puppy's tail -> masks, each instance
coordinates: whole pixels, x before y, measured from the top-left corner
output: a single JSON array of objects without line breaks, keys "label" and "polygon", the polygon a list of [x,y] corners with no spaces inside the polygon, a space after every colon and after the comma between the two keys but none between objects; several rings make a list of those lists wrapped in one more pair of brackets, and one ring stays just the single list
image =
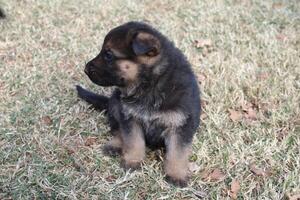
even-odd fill
[{"label": "puppy's tail", "polygon": [[108,97],[96,94],[85,89],[78,85],[76,85],[76,87],[78,94],[79,97],[87,102],[93,106],[96,110],[101,111],[107,111],[108,107],[108,103],[109,99]]},{"label": "puppy's tail", "polygon": [[0,19],[3,18],[5,18],[6,17],[4,12],[0,6]]}]

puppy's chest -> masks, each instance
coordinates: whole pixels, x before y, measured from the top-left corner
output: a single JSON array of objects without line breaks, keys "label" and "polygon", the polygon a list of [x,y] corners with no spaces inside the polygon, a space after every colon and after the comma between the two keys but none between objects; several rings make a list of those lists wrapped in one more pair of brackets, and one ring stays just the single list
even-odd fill
[{"label": "puppy's chest", "polygon": [[132,117],[144,124],[146,128],[150,128],[154,126],[162,126],[168,128],[174,128],[179,127],[185,124],[186,120],[186,116],[183,111],[182,111],[178,109],[163,111],[159,110],[153,110],[142,105],[139,105],[123,104],[123,111],[126,117]]}]

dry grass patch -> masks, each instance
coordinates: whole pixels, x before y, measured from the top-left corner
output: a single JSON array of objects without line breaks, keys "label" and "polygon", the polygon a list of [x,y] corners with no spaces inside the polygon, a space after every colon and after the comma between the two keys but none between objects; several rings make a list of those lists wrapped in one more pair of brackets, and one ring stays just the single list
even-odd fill
[{"label": "dry grass patch", "polygon": [[[285,1],[199,1],[195,0],[179,1],[134,1],[128,0],[104,1],[98,0],[76,1],[49,1],[23,0],[21,1],[4,1],[0,3],[7,15],[7,19],[0,22],[0,199],[46,199],[51,198],[66,199],[193,199],[197,198],[216,199],[277,199],[298,197],[300,190],[300,61],[300,5],[297,0]],[[168,185],[163,178],[162,155],[160,151],[149,153],[141,171],[130,173],[124,172],[118,165],[118,158],[110,158],[103,156],[100,147],[110,138],[105,118],[102,114],[89,109],[85,103],[77,99],[74,84],[81,84],[101,93],[109,94],[110,91],[93,85],[83,73],[84,63],[97,54],[104,36],[111,28],[130,20],[143,20],[152,24],[172,39],[179,48],[183,50],[192,64],[201,84],[203,99],[203,107],[202,124],[195,139],[191,158],[193,175],[188,188],[180,189]]]}]

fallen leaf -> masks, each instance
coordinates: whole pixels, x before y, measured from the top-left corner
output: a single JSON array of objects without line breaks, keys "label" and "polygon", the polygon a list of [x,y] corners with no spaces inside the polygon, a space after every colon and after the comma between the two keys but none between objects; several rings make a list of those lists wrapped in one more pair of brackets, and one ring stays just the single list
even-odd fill
[{"label": "fallen leaf", "polygon": [[195,40],[195,47],[197,48],[201,48],[208,47],[212,46],[212,41],[209,39],[198,39],[200,40]]},{"label": "fallen leaf", "polygon": [[207,114],[202,112],[200,116],[200,118],[201,120],[205,120],[208,116]]},{"label": "fallen leaf", "polygon": [[113,175],[108,175],[110,176],[105,177],[105,180],[109,182],[112,182],[116,180],[117,178],[117,177]]},{"label": "fallen leaf", "polygon": [[258,79],[261,80],[267,80],[265,79],[269,78],[270,74],[269,76],[269,73],[265,72],[261,73],[260,72],[257,76]]},{"label": "fallen leaf", "polygon": [[287,199],[290,200],[300,200],[300,193],[298,194],[287,195]]},{"label": "fallen leaf", "polygon": [[217,181],[222,180],[225,176],[225,174],[219,169],[214,169],[210,175],[211,180],[213,180]]},{"label": "fallen leaf", "polygon": [[232,109],[227,110],[229,111],[230,115],[231,116],[229,116],[232,121],[234,122],[238,121],[242,119],[242,113],[239,111],[234,110]]},{"label": "fallen leaf", "polygon": [[198,73],[197,76],[198,82],[201,84],[205,81],[207,77],[203,74]]},{"label": "fallen leaf", "polygon": [[245,118],[253,120],[256,120],[257,118],[256,112],[253,108],[249,108],[246,112],[245,114]]},{"label": "fallen leaf", "polygon": [[201,53],[203,57],[206,57],[209,53],[210,52],[208,48],[203,48]]},{"label": "fallen leaf", "polygon": [[217,169],[219,168],[215,169],[209,173],[207,177],[203,180],[208,181],[216,182],[221,181],[225,178],[225,174],[219,169]]},{"label": "fallen leaf", "polygon": [[283,7],[283,4],[281,3],[273,3],[272,8],[275,9],[279,9]]},{"label": "fallen leaf", "polygon": [[42,117],[42,121],[45,125],[49,125],[48,126],[52,124],[52,119],[48,116],[44,116]]},{"label": "fallen leaf", "polygon": [[258,168],[255,164],[251,164],[250,167],[250,171],[256,175],[259,176],[265,176],[266,174],[264,170],[260,168]]},{"label": "fallen leaf", "polygon": [[4,89],[5,83],[6,82],[0,82],[0,90]]},{"label": "fallen leaf", "polygon": [[97,139],[97,137],[88,137],[85,142],[85,146],[91,146],[95,144]]},{"label": "fallen leaf", "polygon": [[238,180],[234,179],[233,179],[231,183],[231,188],[229,192],[229,197],[230,195],[231,199],[237,199],[237,196],[240,189],[240,184]]},{"label": "fallen leaf", "polygon": [[284,34],[281,33],[276,35],[276,39],[281,41],[285,41],[289,38]]},{"label": "fallen leaf", "polygon": [[246,119],[255,120],[257,119],[257,115],[255,110],[254,109],[254,105],[251,103],[248,102],[242,105],[242,109],[244,112],[244,116]]}]

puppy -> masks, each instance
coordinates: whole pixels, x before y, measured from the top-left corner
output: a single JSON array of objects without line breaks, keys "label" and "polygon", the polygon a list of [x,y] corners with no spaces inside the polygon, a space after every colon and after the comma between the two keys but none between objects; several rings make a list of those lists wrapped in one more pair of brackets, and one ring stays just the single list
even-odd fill
[{"label": "puppy", "polygon": [[126,169],[135,169],[139,167],[144,159],[146,146],[152,148],[165,147],[166,153],[164,166],[167,181],[182,187],[187,186],[188,174],[188,160],[194,135],[199,124],[200,106],[200,95],[196,79],[190,65],[183,54],[164,36],[153,28],[146,24],[138,22],[129,22],[111,30],[105,38],[101,51],[96,57],[87,63],[84,71],[95,84],[102,86],[117,86],[111,97],[102,96],[88,91],[77,85],[78,95],[99,110],[106,110],[113,138],[104,147],[104,153],[111,155],[121,154],[122,158],[121,165]]},{"label": "puppy", "polygon": [[4,11],[3,12],[2,8],[0,8],[0,19],[5,18],[6,17]]}]

